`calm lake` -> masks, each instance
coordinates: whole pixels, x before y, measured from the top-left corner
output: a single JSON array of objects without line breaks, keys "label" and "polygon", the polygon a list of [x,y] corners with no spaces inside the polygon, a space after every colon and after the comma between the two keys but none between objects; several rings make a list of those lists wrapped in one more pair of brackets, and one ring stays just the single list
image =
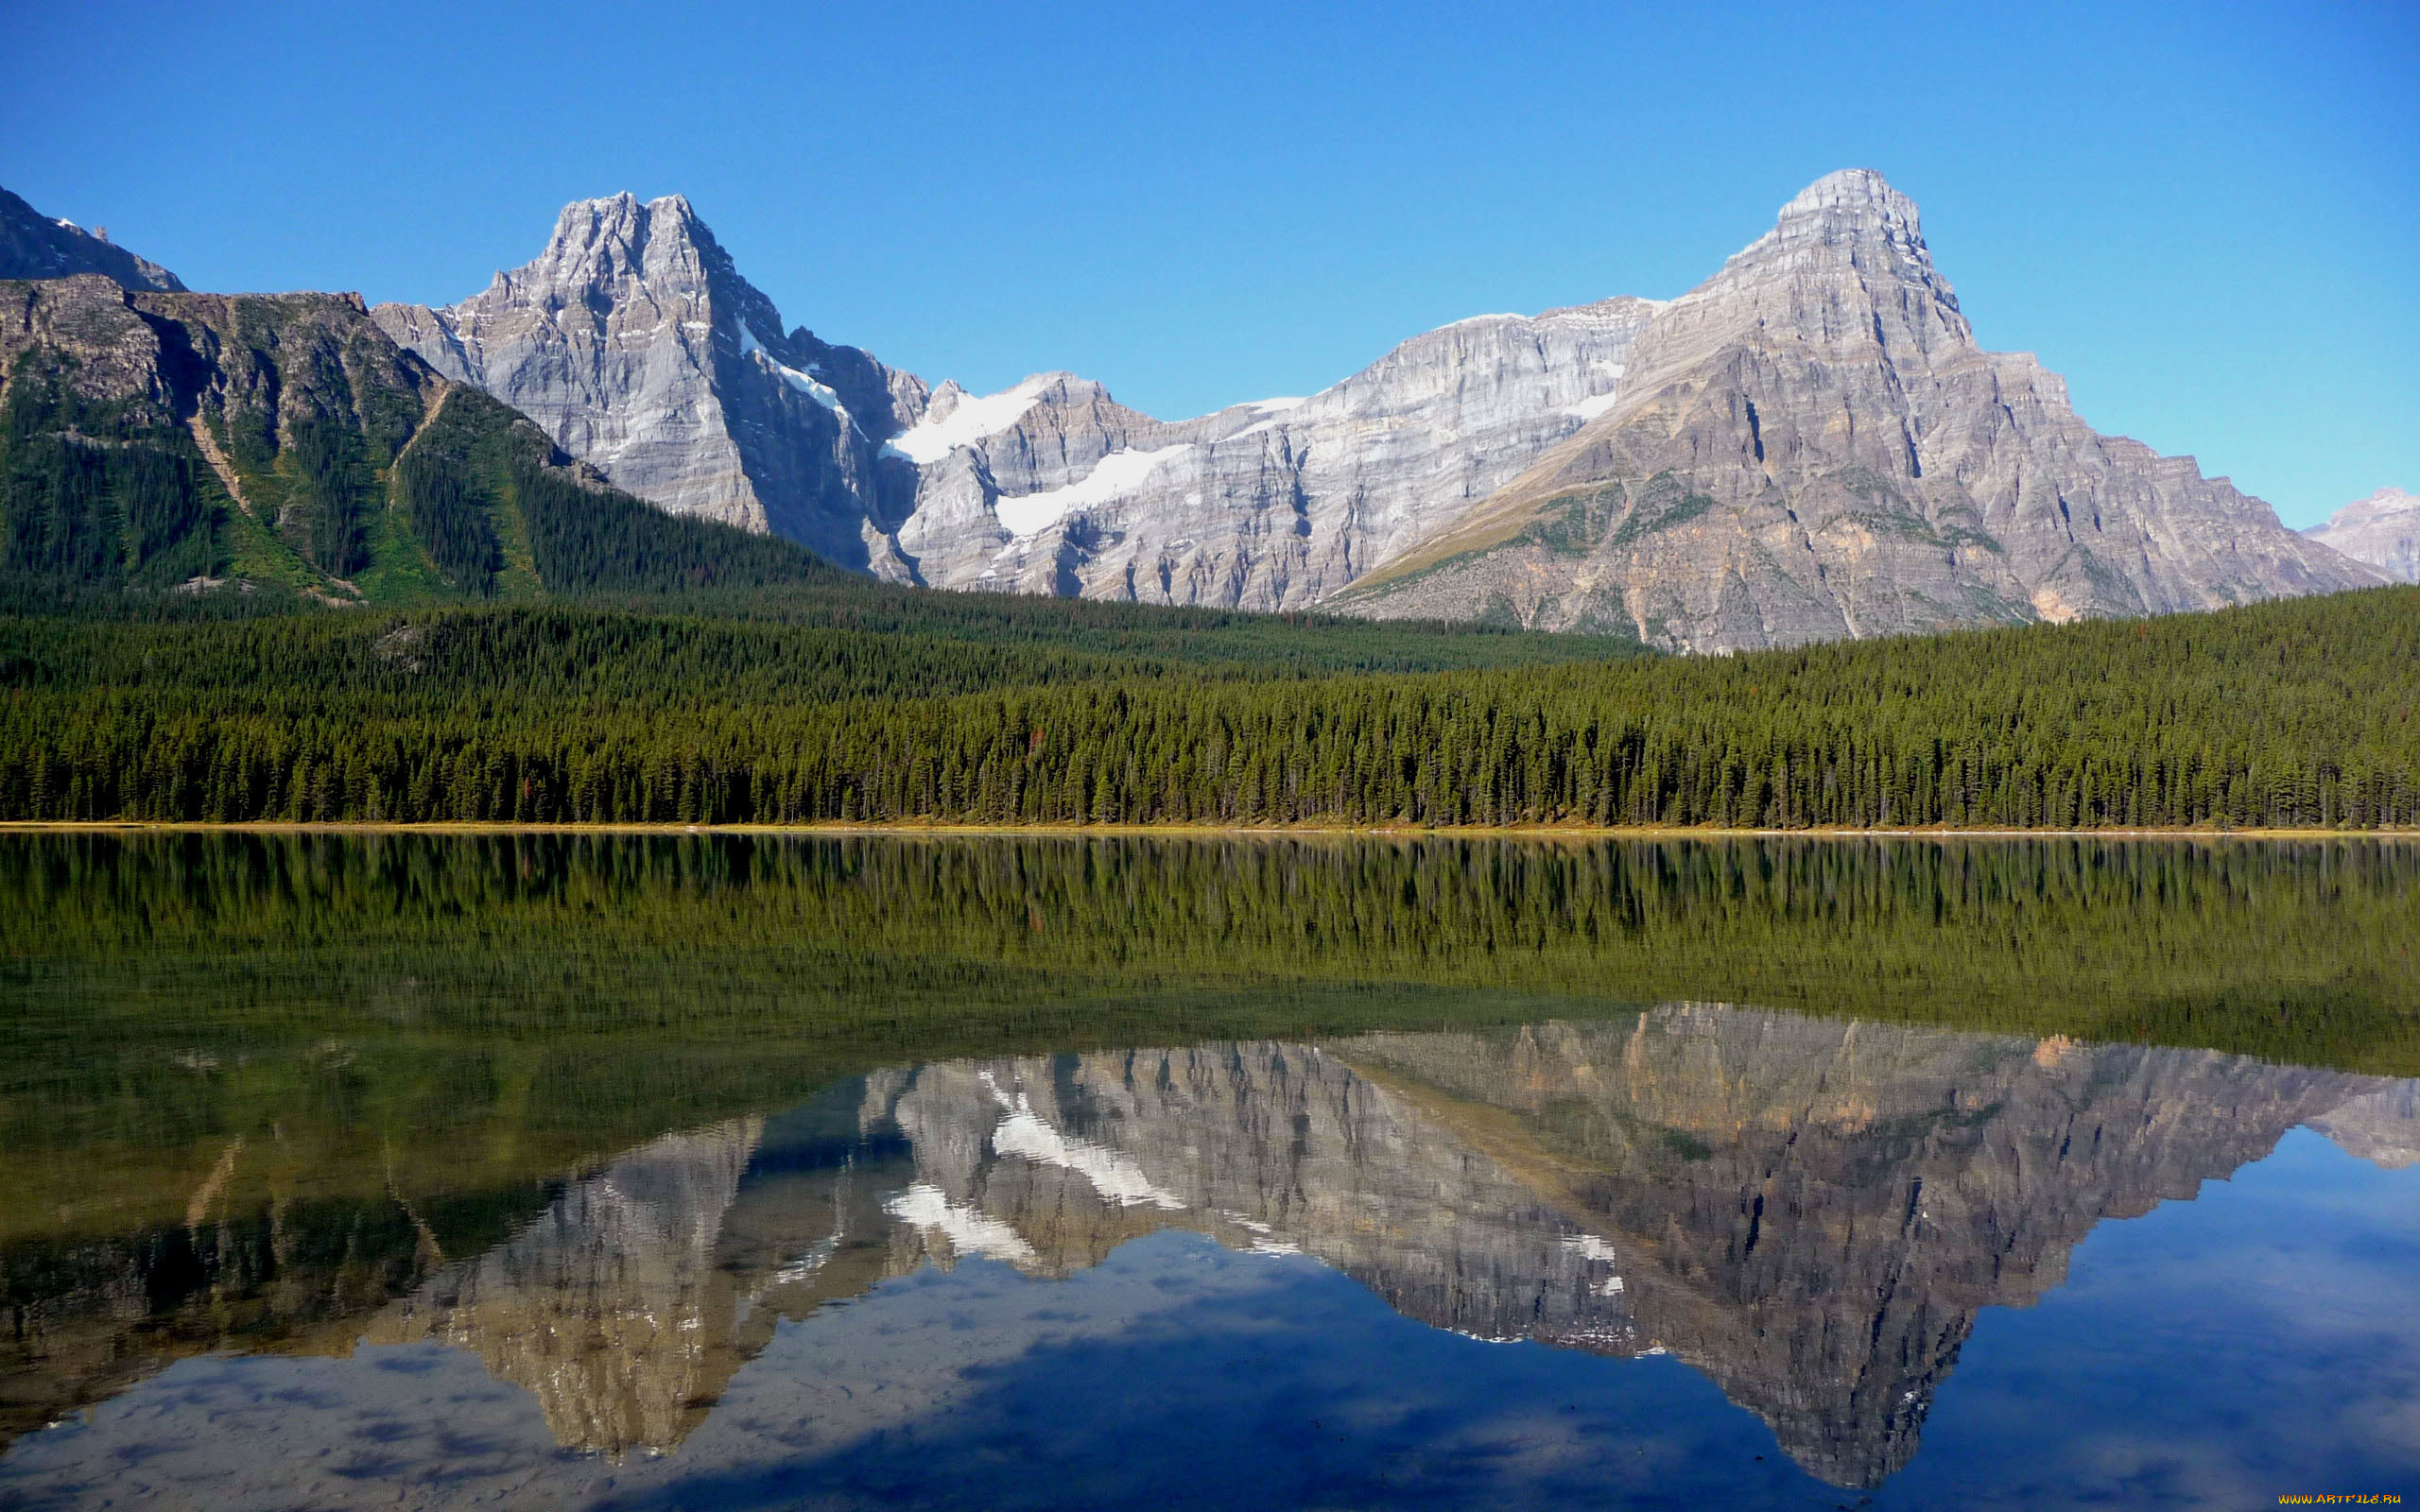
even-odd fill
[{"label": "calm lake", "polygon": [[2275,1506],[2281,1495],[2420,1492],[2420,847],[2397,842],[1640,841],[23,833],[0,837],[0,1507],[1712,1506]]}]

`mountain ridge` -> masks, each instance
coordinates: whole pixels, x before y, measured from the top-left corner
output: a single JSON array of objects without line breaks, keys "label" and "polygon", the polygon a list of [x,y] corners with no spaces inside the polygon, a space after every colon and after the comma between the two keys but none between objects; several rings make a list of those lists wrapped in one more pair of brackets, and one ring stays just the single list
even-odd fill
[{"label": "mountain ridge", "polygon": [[[1622,296],[1529,315],[1479,315],[1417,335],[1328,388],[1168,422],[1119,404],[1098,381],[1049,371],[988,396],[925,380],[783,321],[683,197],[614,196],[565,205],[541,255],[455,305],[350,307],[441,382],[500,398],[597,482],[682,516],[797,543],[839,567],[891,583],[1178,606],[1447,620],[1621,636],[1663,650],[1728,651],[1988,625],[2170,612],[2380,584],[2408,570],[2331,526],[2298,535],[2229,482],[2077,418],[2061,379],[2029,354],[1985,352],[1931,257],[1914,202],[1870,169],[1819,179],[1706,282],[1670,301]],[[29,222],[144,298],[174,276],[60,222]],[[361,553],[348,546],[286,575],[304,592],[350,600]],[[208,465],[238,516],[253,513],[226,450],[199,426],[182,466]]]},{"label": "mountain ridge", "polygon": [[[1620,297],[1529,315],[1481,315],[1417,335],[1328,388],[1168,422],[1120,404],[1095,380],[1041,372],[995,395],[936,387],[799,330],[773,350],[771,302],[742,279],[685,199],[576,201],[542,257],[447,312],[381,305],[379,316],[402,343],[508,395],[621,485],[669,507],[792,536],[844,565],[901,583],[1157,603],[1494,621],[1528,627],[1615,632],[1671,650],[1720,651],[1989,624],[2162,612],[2377,584],[2384,576],[2280,525],[2270,509],[2184,459],[2093,431],[2073,414],[2063,381],[2029,354],[1984,352],[1925,242],[1915,203],[1873,170],[1852,168],[1809,184],[1713,277],[1672,301]],[[767,407],[749,389],[756,375],[700,356],[666,324],[663,275],[565,264],[584,231],[668,213],[708,266],[711,301],[756,312],[698,321],[805,390],[832,380],[821,409]],[[702,416],[696,466],[671,483],[582,428],[617,408]],[[459,355],[458,336],[509,304],[518,321],[502,378]],[[655,374],[622,399],[571,369],[609,352]],[[782,474],[769,438],[787,425],[817,438]],[[858,376],[846,397],[833,372],[841,353]],[[811,494],[811,508],[765,501]]]},{"label": "mountain ridge", "polygon": [[2375,583],[2378,576],[2333,552],[2311,552],[2259,502],[2129,438],[2099,436],[2072,413],[2063,382],[2029,354],[1984,352],[1927,250],[1912,202],[1867,169],[1823,179],[1785,206],[1774,227],[1705,283],[1656,311],[1623,398],[1465,520],[1357,583],[1334,607],[1347,611],[1501,614],[1530,627],[1628,620],[1649,643],[1704,652],[1998,623],[2162,612]]},{"label": "mountain ridge", "polygon": [[89,232],[62,218],[43,215],[19,196],[0,188],[0,280],[60,278],[80,273],[98,273],[130,289],[161,292],[186,292],[186,286],[164,267],[115,245],[101,232]]},{"label": "mountain ridge", "polygon": [[803,580],[833,570],[788,542],[668,518],[560,453],[528,420],[473,387],[449,381],[388,338],[355,295],[221,295],[130,290],[96,274],[0,284],[0,580],[37,593],[259,592],[336,605],[436,602],[693,583]]}]

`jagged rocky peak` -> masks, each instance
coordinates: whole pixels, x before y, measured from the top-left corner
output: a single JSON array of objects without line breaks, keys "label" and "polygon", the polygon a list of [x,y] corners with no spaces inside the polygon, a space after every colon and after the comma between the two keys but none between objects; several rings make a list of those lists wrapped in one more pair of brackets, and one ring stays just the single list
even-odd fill
[{"label": "jagged rocky peak", "polygon": [[[1781,209],[1772,230],[1728,261],[1723,270],[1676,304],[1726,296],[1742,301],[1739,317],[1772,315],[1752,295],[1756,286],[1780,278],[1811,282],[1848,296],[1857,315],[1881,318],[1858,329],[1857,335],[1871,333],[1886,347],[1896,333],[1924,345],[1936,338],[1971,347],[1973,335],[1951,287],[1933,264],[1915,203],[1871,169],[1854,169],[1829,175],[1803,191]],[[1841,333],[1821,318],[1825,312],[1801,306],[1778,312],[1832,336]]]},{"label": "jagged rocky peak", "polygon": [[904,510],[912,492],[912,470],[881,457],[880,445],[923,411],[925,386],[858,350],[824,342],[806,330],[786,331],[775,303],[738,273],[734,260],[683,196],[643,201],[627,193],[566,205],[541,254],[520,268],[499,272],[485,291],[451,307],[382,304],[374,314],[391,335],[449,376],[484,388],[533,417],[566,452],[597,467],[611,482],[670,511],[787,536],[847,566],[880,570],[892,551],[882,524]]},{"label": "jagged rocky peak", "polygon": [[0,188],[0,279],[50,279],[97,273],[132,291],[183,292],[186,286],[165,268],[112,243],[103,230],[88,231],[64,218],[45,216],[15,194]]},{"label": "jagged rocky peak", "polygon": [[[662,301],[711,301],[718,291],[709,286],[712,274],[732,272],[731,261],[683,197],[674,196],[645,202],[624,193],[606,198],[574,202],[563,207],[548,243],[537,258],[521,269],[497,273],[493,289],[504,291],[526,285],[539,301],[553,301],[563,314],[604,315],[598,307],[622,292],[644,293]],[[605,301],[574,299],[580,293],[603,294]]]},{"label": "jagged rocky peak", "polygon": [[1501,621],[1536,628],[1614,631],[1675,650],[1718,651],[1973,626],[2165,612],[2377,584],[2382,572],[2284,528],[2265,504],[2133,441],[2097,435],[2073,413],[2063,383],[2028,355],[1984,352],[1926,243],[1916,205],[1876,171],[1856,168],[1823,178],[1783,204],[1772,227],[1699,286],[1670,301],[1617,298],[1530,315],[1482,315],[1423,333],[1316,395],[1250,402],[1174,423],[1123,406],[1095,381],[1046,371],[993,395],[925,385],[858,351],[783,329],[770,301],[745,281],[685,200],[618,197],[569,206],[541,258],[450,310],[380,307],[398,341],[535,416],[564,449],[658,506],[789,536],[837,562],[910,583],[1175,604]]},{"label": "jagged rocky peak", "polygon": [[[786,340],[777,308],[769,299],[738,275],[734,261],[683,194],[644,201],[626,192],[604,198],[572,202],[562,209],[544,250],[523,269],[496,274],[495,290],[527,285],[534,299],[553,301],[560,314],[577,318],[576,311],[602,318],[623,296],[643,299],[666,311],[683,302],[707,311],[725,303],[739,331],[758,344]],[[460,307],[475,313],[476,301]]]},{"label": "jagged rocky peak", "polygon": [[2339,509],[2327,522],[2304,532],[2310,539],[2374,568],[2397,582],[2420,582],[2420,496],[2397,488],[2386,488]]},{"label": "jagged rocky peak", "polygon": [[1842,230],[1874,230],[1915,257],[1925,256],[1918,209],[1912,200],[1889,183],[1880,172],[1866,168],[1838,170],[1814,181],[1782,207],[1770,238],[1787,245],[1810,240],[1835,241]]},{"label": "jagged rocky peak", "polygon": [[2028,355],[1985,353],[1925,244],[1914,205],[1876,174],[1860,170],[1824,179],[1787,203],[1772,229],[1695,290],[1653,310],[1628,352],[1620,394],[1599,418],[1442,529],[1365,572],[1332,607],[1384,617],[1495,618],[1543,629],[1623,628],[1671,650],[1720,651],[1971,626],[2174,611],[2372,584],[2374,572],[2287,531],[2265,504],[2131,440],[2098,436],[2072,412],[2064,385]]},{"label": "jagged rocky peak", "polygon": [[1853,169],[1829,175],[1807,187],[1781,207],[1771,229],[1726,260],[1724,266],[1691,294],[1720,288],[1744,271],[1779,268],[1882,271],[1903,263],[1938,280],[1916,204],[1874,170]]}]

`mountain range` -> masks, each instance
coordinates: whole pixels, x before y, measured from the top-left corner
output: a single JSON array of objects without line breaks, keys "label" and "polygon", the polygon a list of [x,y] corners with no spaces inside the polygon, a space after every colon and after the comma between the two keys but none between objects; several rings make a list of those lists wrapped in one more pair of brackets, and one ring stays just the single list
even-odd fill
[{"label": "mountain range", "polygon": [[[232,348],[226,331],[189,344],[201,369],[137,360],[106,403],[152,404],[192,444],[168,443],[169,501],[148,500],[67,421],[14,396],[90,389],[106,366],[60,333],[64,296],[31,283],[9,298],[8,467],[10,569],[127,586],[266,578],[337,603],[546,592],[496,467],[440,490],[476,500],[466,545],[406,499],[411,437],[449,393],[484,393],[494,425],[532,421],[553,469],[609,511],[642,499],[672,518],[800,544],[827,562],[892,583],[1176,605],[1467,621],[1618,635],[1668,650],[1715,652],[1971,626],[2166,612],[2369,586],[2414,573],[2411,497],[2389,490],[2307,534],[2193,463],[2090,430],[2033,357],[1983,352],[1922,236],[1914,204],[1870,170],[1819,180],[1715,276],[1673,301],[1622,297],[1539,315],[1481,315],[1416,336],[1334,387],[1168,423],[1117,404],[1097,381],[1048,371],[991,396],[925,380],[783,321],[684,198],[591,199],[565,207],[543,253],[455,306],[362,305],[354,296],[242,296],[211,305],[243,327],[249,379],[213,369]],[[88,316],[112,298],[140,322],[190,318],[173,274],[9,197],[0,202],[0,277],[114,283],[73,297]],[[311,352],[300,389],[316,393],[333,339],[395,404],[376,414],[347,393],[269,414],[250,451],[221,436],[230,394],[283,395],[289,358]],[[713,530],[676,552],[700,564],[739,548]],[[324,477],[329,426],[348,432],[342,465]]]},{"label": "mountain range", "polygon": [[1784,206],[1776,225],[1705,283],[1671,301],[1621,298],[1536,316],[1480,316],[1412,338],[1362,371],[1311,397],[1269,399],[1171,424],[1119,405],[1097,382],[1048,372],[988,397],[925,384],[802,329],[788,334],[683,198],[572,204],[539,259],[450,309],[382,304],[373,314],[390,334],[449,376],[484,387],[536,417],[566,450],[666,507],[785,534],[856,569],[913,583],[1153,602],[1480,620],[1625,634],[1668,649],[1717,651],[1973,625],[2162,612],[2376,584],[2378,573],[2283,527],[2267,506],[2135,442],[2098,436],[2074,415],[2061,382],[2028,355],[1984,352],[1922,237],[1915,207],[1876,174],[1857,169],[1824,178]]}]

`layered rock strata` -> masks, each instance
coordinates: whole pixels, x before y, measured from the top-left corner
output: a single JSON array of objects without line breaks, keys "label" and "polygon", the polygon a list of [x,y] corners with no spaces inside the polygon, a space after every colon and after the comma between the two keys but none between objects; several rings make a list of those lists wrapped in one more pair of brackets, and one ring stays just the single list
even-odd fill
[{"label": "layered rock strata", "polygon": [[2308,538],[2369,566],[2396,582],[2420,582],[2420,497],[2402,490],[2387,488],[2340,509],[2325,524],[2303,532]]},{"label": "layered rock strata", "polygon": [[1776,226],[1700,287],[1656,309],[1634,343],[1617,402],[1462,519],[1359,580],[1334,607],[1364,614],[1495,618],[1541,628],[1630,627],[1647,642],[1676,650],[1721,651],[1993,624],[2171,612],[2377,584],[2377,573],[2285,529],[2268,506],[2132,440],[2098,436],[2071,409],[2063,382],[2029,354],[1983,352],[1923,239],[1914,204],[1870,171],[1824,178],[1785,206]]},{"label": "layered rock strata", "polygon": [[2068,1255],[2100,1220],[2137,1216],[2268,1153],[2281,1133],[2380,1083],[2202,1052],[1942,1034],[1687,1005],[1652,1011],[1629,1027],[1553,1023],[1495,1036],[1375,1036],[1350,1048],[1356,1063],[1447,1126],[1492,1131],[1491,1155],[1560,1188],[1568,1206],[1611,1235],[1641,1338],[1685,1359],[1771,1424],[1783,1448],[1814,1473],[1844,1486],[1875,1486],[1913,1456],[1922,1422],[1983,1306],[2026,1306],[2064,1281]]},{"label": "layered rock strata", "polygon": [[450,308],[382,303],[371,313],[393,337],[448,377],[481,387],[535,420],[567,453],[596,467],[609,481],[668,510],[791,538],[841,565],[904,575],[890,554],[889,529],[913,497],[914,469],[882,454],[882,444],[924,411],[925,387],[856,349],[830,345],[804,329],[786,332],[773,303],[736,273],[731,258],[681,196],[643,203],[627,195],[567,205],[541,256],[520,269],[498,273],[487,290]]},{"label": "layered rock strata", "polygon": [[1871,171],[1823,179],[1785,206],[1777,225],[1702,286],[1668,302],[1626,298],[1534,316],[1482,316],[1424,334],[1318,395],[1260,401],[1173,424],[1117,404],[1097,382],[1047,372],[992,396],[938,388],[780,323],[683,200],[601,199],[569,206],[542,258],[448,311],[382,305],[380,320],[428,361],[535,414],[564,448],[660,506],[792,536],[837,560],[903,582],[1163,603],[1468,619],[1630,635],[1673,650],[1716,651],[1981,625],[2167,612],[2376,584],[2381,573],[2284,528],[2267,506],[2179,458],[2090,430],[2031,355],[1984,352],[1924,241],[1913,204]]},{"label": "layered rock strata", "polygon": [[2267,1153],[2285,1130],[2336,1110],[2349,1146],[2370,1158],[2395,1149],[2408,1086],[2198,1052],[1927,1032],[1685,1005],[1616,1024],[1553,1023],[1490,1035],[1384,1035],[1311,1046],[1255,1044],[925,1068],[869,1086],[867,1127],[898,1127],[915,1151],[915,1182],[886,1210],[902,1225],[900,1263],[977,1254],[1046,1276],[1090,1264],[1139,1228],[1188,1226],[1235,1247],[1310,1254],[1354,1277],[1409,1316],[1484,1339],[1522,1339],[1616,1355],[1676,1352],[1772,1425],[1783,1448],[1813,1472],[1841,1485],[1873,1486],[1908,1463],[1928,1407],[1983,1306],[2025,1306],[2064,1280],[2067,1255],[2098,1221],[2138,1215]]},{"label": "layered rock strata", "polygon": [[1479,316],[1413,338],[1352,378],[1310,397],[1265,400],[1171,425],[1115,404],[1098,385],[1054,373],[959,407],[952,427],[937,401],[928,421],[894,444],[919,464],[915,509],[896,534],[918,582],[1127,600],[1280,610],[1319,604],[1368,571],[1458,520],[1608,404],[1621,381],[1630,344],[1653,308],[1645,301],[1619,299],[1540,316]]}]

